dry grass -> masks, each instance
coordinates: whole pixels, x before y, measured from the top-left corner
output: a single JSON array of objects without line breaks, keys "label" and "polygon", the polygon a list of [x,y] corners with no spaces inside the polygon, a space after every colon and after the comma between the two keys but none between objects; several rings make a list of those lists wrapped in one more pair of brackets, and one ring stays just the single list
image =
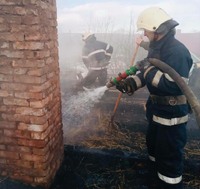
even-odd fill
[{"label": "dry grass", "polygon": [[[92,120],[87,120],[82,126],[72,130],[67,134],[71,136],[71,139],[76,139],[76,143],[73,141],[70,142],[73,144],[93,149],[106,149],[110,150],[115,149],[132,153],[136,153],[139,155],[146,155],[146,151],[145,134],[142,132],[135,132],[128,129],[116,122],[111,122],[111,118],[110,115],[106,116],[101,115],[99,121],[94,124],[89,123]],[[88,175],[91,175],[95,182],[87,183],[88,188],[96,189],[101,188],[101,183],[106,181],[111,186],[113,182],[113,189],[125,189],[125,179],[127,179],[127,175],[131,175],[134,171],[132,168],[120,169],[108,169],[103,171],[101,170],[96,170],[93,173],[90,169],[93,165],[87,164],[89,165],[85,165],[86,171]],[[185,148],[185,155],[186,159],[193,160],[200,159],[200,141],[195,140],[188,142]],[[183,177],[184,177],[184,184],[190,188],[194,188],[198,189],[200,185],[200,175],[196,175],[186,172]],[[116,178],[111,178],[115,180],[106,180],[111,175],[116,175]]]},{"label": "dry grass", "polygon": [[80,143],[85,147],[91,148],[106,149],[116,149],[124,151],[133,152],[140,150],[146,149],[145,141],[145,137],[144,134],[139,132],[135,133],[132,132],[127,129],[121,127],[118,123],[110,121],[110,117],[108,116],[109,117],[104,117],[100,123],[100,124],[96,126],[96,132],[85,140]]},{"label": "dry grass", "polygon": [[[131,133],[129,130],[121,128],[119,124],[115,122],[110,122],[110,121],[109,117],[103,119],[99,126],[98,124],[97,130],[101,131],[101,135],[95,134],[84,141],[80,144],[82,145],[89,148],[108,149],[118,149],[124,151],[140,153],[145,153],[143,149],[146,149],[145,141],[145,137],[144,133],[137,132]],[[195,140],[188,142],[185,148],[185,158],[188,159],[200,159],[200,141]],[[196,188],[200,188],[200,175],[192,175],[187,173],[183,176],[185,177],[184,184],[190,187]],[[123,172],[127,172],[127,168],[126,170],[120,170],[122,169],[118,170],[115,170],[115,174],[123,175]],[[110,173],[111,175],[113,170],[108,170],[106,174]],[[123,179],[124,177],[122,175],[121,179],[122,179],[120,183],[123,183]],[[124,187],[119,185],[119,186],[115,188],[118,188],[120,189]],[[94,188],[99,188],[96,186],[94,186]],[[128,171],[132,171],[131,169]],[[95,132],[98,133],[100,132]]]}]

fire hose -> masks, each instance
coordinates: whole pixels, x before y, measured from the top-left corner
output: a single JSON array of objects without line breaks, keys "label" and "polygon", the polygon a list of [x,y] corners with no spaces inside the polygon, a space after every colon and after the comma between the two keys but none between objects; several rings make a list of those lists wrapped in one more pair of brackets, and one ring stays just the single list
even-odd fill
[{"label": "fire hose", "polygon": [[165,63],[159,60],[154,58],[150,58],[149,61],[152,64],[160,69],[164,72],[168,74],[176,83],[179,87],[185,96],[186,96],[187,100],[195,114],[197,125],[198,123],[199,129],[200,127],[200,104],[197,98],[191,89],[181,77],[175,70]]},{"label": "fire hose", "polygon": [[[149,61],[152,65],[153,65],[169,75],[176,83],[186,97],[188,102],[190,105],[195,114],[196,120],[199,127],[200,129],[200,104],[197,98],[193,92],[190,88],[177,72],[171,67],[165,63],[159,60],[154,58],[150,58]],[[137,73],[137,69],[135,66],[131,66],[130,69],[127,70],[119,76],[115,78],[106,85],[107,87],[108,88],[109,88],[117,84],[117,82],[122,81],[120,80],[124,79],[130,75],[135,75],[136,71]]]}]

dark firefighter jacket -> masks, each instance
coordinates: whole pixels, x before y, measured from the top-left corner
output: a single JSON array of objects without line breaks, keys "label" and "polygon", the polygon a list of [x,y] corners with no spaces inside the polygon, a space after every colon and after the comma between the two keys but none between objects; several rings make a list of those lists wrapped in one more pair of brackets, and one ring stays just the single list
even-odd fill
[{"label": "dark firefighter jacket", "polygon": [[[147,102],[147,111],[146,113],[149,120],[169,126],[184,123],[186,123],[188,119],[188,115],[189,108],[187,103],[178,105],[176,103],[171,105],[163,105],[157,104],[152,102],[151,96],[166,97],[175,97],[183,95],[181,91],[173,79],[167,74],[163,72],[157,68],[153,66],[149,66],[143,73],[139,73],[133,77],[135,83],[136,89],[143,87],[145,83],[150,93],[150,96]],[[170,32],[159,41],[151,42],[149,48],[148,58],[155,58],[159,59],[164,62],[170,66],[188,83],[189,72],[192,66],[193,62],[190,54],[188,50],[182,43],[175,39],[174,32]]]},{"label": "dark firefighter jacket", "polygon": [[108,65],[111,58],[111,56],[113,52],[113,47],[105,42],[97,41],[96,38],[92,38],[91,40],[87,41],[84,47],[83,48],[82,53],[82,57],[83,61],[87,68],[92,69],[90,70],[97,68],[104,68]]}]

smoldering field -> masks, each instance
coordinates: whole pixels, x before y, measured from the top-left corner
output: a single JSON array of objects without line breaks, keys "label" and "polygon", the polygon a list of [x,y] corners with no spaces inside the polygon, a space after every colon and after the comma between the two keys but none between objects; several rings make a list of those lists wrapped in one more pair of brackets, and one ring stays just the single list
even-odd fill
[{"label": "smoldering field", "polygon": [[[86,70],[82,61],[81,54],[83,43],[81,39],[81,34],[65,33],[67,34],[59,34],[59,52],[60,74],[62,98],[62,108],[63,120],[64,136],[66,143],[70,141],[71,144],[73,138],[74,143],[80,142],[80,135],[82,139],[84,135],[88,136],[88,133],[94,133],[101,121],[107,119],[112,113],[117,98],[115,94],[106,96],[107,92],[102,94],[88,93],[85,91],[81,91],[75,95],[72,93],[77,82],[76,73],[85,72]],[[109,78],[114,77],[128,68],[134,52],[135,44],[135,35],[119,34],[96,34],[97,39],[104,41],[110,44],[114,47],[114,52],[111,59],[111,63],[108,68],[108,72]],[[199,79],[198,75],[200,70],[197,67],[192,75],[190,84],[192,89],[199,99],[199,89],[197,84]],[[119,122],[123,120],[129,114],[123,115],[123,112],[127,112],[127,106],[129,106],[125,103],[128,96],[124,95],[120,103],[119,107],[123,107],[121,111],[117,110],[119,114],[117,118]],[[136,61],[146,57],[147,53],[144,49],[140,48],[137,54]],[[189,123],[188,130],[198,129],[195,123],[195,118],[192,114]],[[140,105],[143,108],[147,95],[142,95],[143,92],[136,92],[142,96],[144,103]],[[145,113],[144,112],[136,119],[143,119]],[[134,103],[136,98],[132,97],[133,104],[132,105],[135,110]],[[72,133],[76,133],[76,137],[73,137]],[[113,87],[111,91],[115,91]],[[104,125],[108,125],[108,123],[104,123]],[[131,118],[134,115],[130,115]],[[109,122],[108,118],[107,122]]]}]

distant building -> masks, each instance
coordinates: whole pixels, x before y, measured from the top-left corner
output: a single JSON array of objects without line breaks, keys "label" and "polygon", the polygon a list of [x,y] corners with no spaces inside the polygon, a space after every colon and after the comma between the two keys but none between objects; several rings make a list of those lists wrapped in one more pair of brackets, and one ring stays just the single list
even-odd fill
[{"label": "distant building", "polygon": [[200,32],[194,33],[181,33],[181,30],[177,30],[176,35],[177,39],[179,40],[186,45],[189,50],[193,53],[200,58]]}]

